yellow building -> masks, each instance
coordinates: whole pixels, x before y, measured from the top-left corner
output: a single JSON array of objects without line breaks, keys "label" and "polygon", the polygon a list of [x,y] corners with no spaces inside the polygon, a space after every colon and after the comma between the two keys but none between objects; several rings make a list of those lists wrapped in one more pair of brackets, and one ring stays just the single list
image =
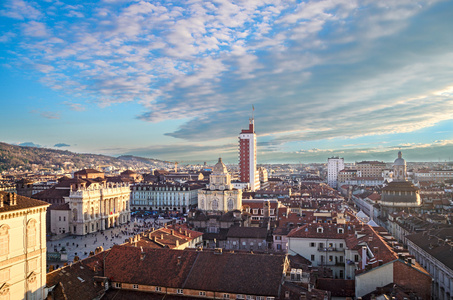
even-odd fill
[{"label": "yellow building", "polygon": [[49,204],[45,202],[18,195],[13,193],[0,192],[0,300],[12,299],[43,299],[46,297],[44,287],[46,283],[46,210]]}]

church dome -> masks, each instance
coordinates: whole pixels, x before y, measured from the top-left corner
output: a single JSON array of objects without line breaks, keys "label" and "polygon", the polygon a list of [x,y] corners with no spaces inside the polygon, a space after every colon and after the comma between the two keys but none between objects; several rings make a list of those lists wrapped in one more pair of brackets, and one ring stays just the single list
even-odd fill
[{"label": "church dome", "polygon": [[228,173],[227,168],[224,163],[223,163],[221,158],[220,157],[218,163],[214,166],[213,171],[214,174],[226,174]]},{"label": "church dome", "polygon": [[401,166],[406,165],[406,163],[404,159],[402,158],[402,154],[400,150],[398,153],[398,157],[394,162],[394,166]]}]

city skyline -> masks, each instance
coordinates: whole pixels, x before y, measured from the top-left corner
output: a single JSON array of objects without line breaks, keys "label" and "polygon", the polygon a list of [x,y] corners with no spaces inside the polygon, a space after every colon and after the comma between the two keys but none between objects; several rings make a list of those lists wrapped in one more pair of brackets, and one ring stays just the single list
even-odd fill
[{"label": "city skyline", "polygon": [[77,152],[113,155],[127,154],[179,162],[215,161],[220,155],[226,163],[238,163],[238,133],[247,126],[253,105],[257,137],[257,163],[326,162],[330,156],[344,157],[346,162],[373,160],[393,161],[401,148],[407,161],[450,161],[453,148],[452,119],[453,98],[452,37],[448,30],[453,25],[451,1],[433,1],[358,2],[352,1],[223,1],[160,2],[106,0],[95,3],[87,2],[74,5],[70,2],[5,1],[0,6],[0,77],[1,81],[0,142],[34,145]]}]

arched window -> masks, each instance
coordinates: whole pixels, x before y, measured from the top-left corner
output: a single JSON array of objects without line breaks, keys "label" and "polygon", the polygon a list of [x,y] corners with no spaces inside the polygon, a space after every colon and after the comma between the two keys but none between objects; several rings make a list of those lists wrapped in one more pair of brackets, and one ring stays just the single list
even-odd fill
[{"label": "arched window", "polygon": [[36,220],[32,219],[28,221],[27,228],[27,246],[30,247],[35,247],[36,245],[37,235],[36,222],[37,224]]},{"label": "arched window", "polygon": [[228,209],[228,211],[234,210],[233,209],[233,200],[230,198],[228,201],[227,205]]},{"label": "arched window", "polygon": [[219,203],[217,199],[215,199],[213,200],[211,206],[212,204],[212,210],[218,210]]},{"label": "arched window", "polygon": [[10,229],[8,225],[2,225],[0,228],[0,256],[7,255],[9,252],[9,229]]},{"label": "arched window", "polygon": [[77,221],[78,218],[77,213],[77,209],[75,208],[72,210],[73,214],[73,220],[76,221]]}]

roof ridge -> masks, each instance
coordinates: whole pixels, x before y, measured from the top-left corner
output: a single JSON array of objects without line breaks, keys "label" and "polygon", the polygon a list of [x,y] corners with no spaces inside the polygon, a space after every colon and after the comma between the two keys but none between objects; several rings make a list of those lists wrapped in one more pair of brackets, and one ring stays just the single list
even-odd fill
[{"label": "roof ridge", "polygon": [[183,284],[182,285],[183,290],[192,272],[197,261],[199,256],[200,256],[200,252],[197,252],[197,255],[194,261],[188,274],[187,275],[185,280]]}]

